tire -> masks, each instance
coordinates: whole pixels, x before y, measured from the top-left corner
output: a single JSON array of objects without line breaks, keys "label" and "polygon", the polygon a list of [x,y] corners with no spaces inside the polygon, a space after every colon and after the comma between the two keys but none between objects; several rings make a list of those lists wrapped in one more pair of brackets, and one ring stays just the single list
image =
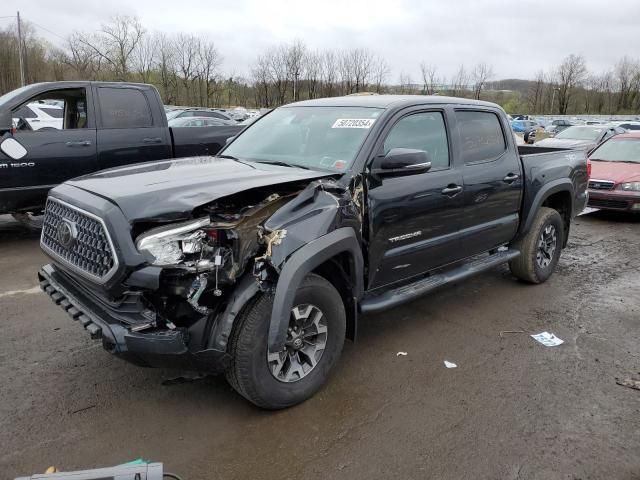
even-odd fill
[{"label": "tire", "polygon": [[43,215],[34,215],[30,213],[12,213],[13,218],[21,224],[29,229],[34,231],[38,231],[42,229],[44,217]]},{"label": "tire", "polygon": [[[564,226],[562,218],[556,210],[545,207],[540,207],[529,232],[522,238],[511,245],[522,253],[519,257],[509,262],[509,266],[512,274],[521,280],[535,284],[543,283],[551,276],[559,260],[564,237]],[[555,245],[551,254],[549,248],[541,250],[541,241],[544,235],[547,240],[551,231],[555,237]]]},{"label": "tire", "polygon": [[[308,346],[301,340],[304,347],[297,353],[298,357],[310,361],[310,357],[301,352],[306,351],[313,351],[317,363],[313,366],[306,364],[307,372],[295,373],[296,369],[289,353],[296,355],[291,338],[292,332],[288,332],[288,340],[291,344],[282,352],[267,354],[267,341],[273,303],[273,296],[260,294],[249,302],[238,316],[230,339],[229,350],[231,362],[226,372],[226,377],[231,386],[240,394],[258,407],[269,409],[281,409],[301,403],[315,394],[328,379],[330,372],[340,356],[344,344],[346,325],[346,315],[341,296],[331,283],[318,275],[309,274],[297,290],[290,322],[291,327],[296,321],[293,313],[303,317],[306,312],[311,312],[315,319],[317,309],[322,313],[320,319],[307,328],[306,335],[312,335]],[[292,377],[287,380],[276,378],[274,370],[280,365],[280,371],[276,373],[284,377],[286,373]],[[326,346],[321,351],[316,347],[324,341]],[[304,330],[301,326],[297,331],[304,334]],[[313,337],[313,331],[319,332]],[[287,360],[289,368],[285,369]],[[298,364],[301,368],[304,362]],[[311,347],[314,341],[316,346]]]}]

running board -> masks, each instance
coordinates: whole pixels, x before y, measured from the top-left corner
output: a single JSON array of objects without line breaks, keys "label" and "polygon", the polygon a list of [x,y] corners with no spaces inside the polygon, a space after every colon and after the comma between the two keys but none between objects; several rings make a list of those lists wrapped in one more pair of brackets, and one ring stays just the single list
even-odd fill
[{"label": "running board", "polygon": [[361,302],[361,313],[370,313],[387,309],[417,298],[440,287],[450,283],[462,280],[509,261],[521,255],[518,250],[510,249],[504,251],[500,251],[494,254],[471,261],[453,269],[424,278],[417,281],[380,294],[364,298]]}]

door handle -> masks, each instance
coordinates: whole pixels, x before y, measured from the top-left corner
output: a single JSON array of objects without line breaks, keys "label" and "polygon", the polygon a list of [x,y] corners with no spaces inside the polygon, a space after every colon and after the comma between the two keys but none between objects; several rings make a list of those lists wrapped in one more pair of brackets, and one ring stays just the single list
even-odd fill
[{"label": "door handle", "polygon": [[444,195],[446,195],[452,197],[456,195],[462,191],[463,187],[458,185],[452,184],[445,188],[440,192]]},{"label": "door handle", "polygon": [[503,179],[503,181],[507,183],[512,183],[518,179],[519,179],[520,176],[518,174],[510,173],[508,174]]},{"label": "door handle", "polygon": [[82,140],[84,141],[69,141],[64,144],[68,147],[86,146],[90,146],[91,145],[91,141],[87,140]]},{"label": "door handle", "polygon": [[143,142],[149,144],[155,144],[163,142],[161,141],[163,140],[159,137],[154,137],[156,138],[145,138],[144,137]]}]

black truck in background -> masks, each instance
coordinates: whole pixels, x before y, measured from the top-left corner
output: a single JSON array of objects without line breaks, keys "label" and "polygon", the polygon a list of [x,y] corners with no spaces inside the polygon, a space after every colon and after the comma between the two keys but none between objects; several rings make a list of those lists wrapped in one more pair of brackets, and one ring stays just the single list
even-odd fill
[{"label": "black truck in background", "polygon": [[[213,155],[223,146],[228,138],[237,134],[243,127],[234,125],[202,128],[170,128],[159,93],[153,86],[144,84],[112,82],[66,81],[34,84],[10,92],[0,97],[0,214],[12,213],[20,220],[28,220],[27,214],[41,213],[49,189],[67,180],[99,170],[135,163],[179,157]],[[40,101],[61,107],[61,129],[49,127],[34,129],[21,115],[25,105]]]},{"label": "black truck in background", "polygon": [[231,385],[248,400],[264,408],[283,408],[306,400],[322,386],[340,355],[345,338],[355,338],[361,315],[390,309],[439,288],[508,261],[513,276],[530,283],[542,283],[551,276],[568,240],[572,220],[586,205],[588,174],[585,151],[516,146],[505,112],[495,104],[457,98],[383,95],[310,100],[276,108],[242,131],[217,156],[156,162],[107,170],[71,180],[51,190],[47,203],[40,246],[52,261],[38,273],[42,289],[111,353],[140,365],[224,372]]}]

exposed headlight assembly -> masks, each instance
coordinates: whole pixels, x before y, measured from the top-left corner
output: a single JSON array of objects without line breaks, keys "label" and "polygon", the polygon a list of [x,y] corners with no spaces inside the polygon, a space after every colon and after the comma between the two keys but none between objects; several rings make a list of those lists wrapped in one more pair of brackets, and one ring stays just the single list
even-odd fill
[{"label": "exposed headlight assembly", "polygon": [[136,242],[136,246],[139,252],[143,254],[151,264],[165,266],[178,264],[183,259],[185,254],[193,254],[201,251],[203,238],[207,235],[200,229],[210,224],[210,219],[208,217],[182,223],[169,225],[150,230],[139,236]]},{"label": "exposed headlight assembly", "polygon": [[624,191],[640,191],[640,182],[627,182],[629,183],[624,183],[620,184],[618,188]]}]

